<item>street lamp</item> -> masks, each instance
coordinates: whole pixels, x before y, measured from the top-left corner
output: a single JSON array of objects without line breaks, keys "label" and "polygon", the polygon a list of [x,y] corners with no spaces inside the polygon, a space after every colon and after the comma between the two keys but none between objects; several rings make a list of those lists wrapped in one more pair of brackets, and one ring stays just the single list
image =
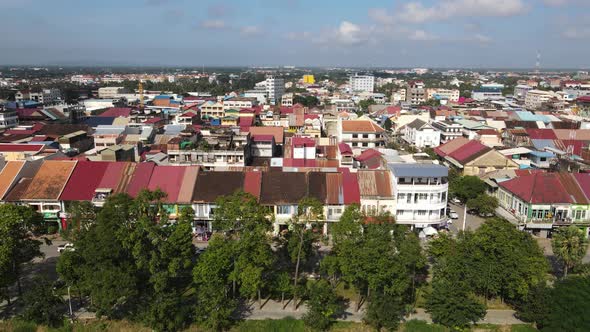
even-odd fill
[{"label": "street lamp", "polygon": [[465,231],[466,224],[467,208],[466,203],[465,202],[464,209],[463,220],[462,231]]}]

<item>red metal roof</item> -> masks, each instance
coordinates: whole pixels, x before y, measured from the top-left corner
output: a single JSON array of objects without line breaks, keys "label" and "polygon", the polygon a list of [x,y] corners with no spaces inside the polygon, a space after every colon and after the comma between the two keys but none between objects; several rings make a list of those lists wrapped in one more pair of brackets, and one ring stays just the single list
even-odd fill
[{"label": "red metal roof", "polygon": [[0,143],[0,152],[38,152],[42,150],[45,146],[46,145],[40,144],[18,144]]},{"label": "red metal roof", "polygon": [[163,119],[158,117],[156,117],[148,119],[143,122],[145,124],[155,124],[161,121],[163,121]]},{"label": "red metal roof", "polygon": [[549,139],[554,140],[552,139],[557,139],[557,137],[553,129],[539,129],[529,128],[525,130],[530,138],[531,139]]},{"label": "red metal roof", "polygon": [[120,107],[114,107],[110,108],[98,116],[100,117],[129,117],[132,111],[132,108]]},{"label": "red metal roof", "polygon": [[471,140],[466,144],[461,147],[461,148],[456,150],[449,154],[449,156],[461,163],[467,162],[473,158],[486,152],[492,149],[475,140]]},{"label": "red metal roof", "polygon": [[92,200],[94,193],[102,179],[110,163],[104,162],[78,161],[71,175],[60,196],[60,200],[67,201],[88,201]]},{"label": "red metal roof", "polygon": [[578,184],[584,193],[587,198],[590,199],[590,173],[573,173],[574,177],[575,177]]},{"label": "red metal roof", "polygon": [[314,139],[305,137],[295,137],[293,138],[292,139],[292,145],[295,147],[315,147],[316,142],[315,141]]},{"label": "red metal roof", "polygon": [[131,197],[136,197],[139,192],[143,189],[148,188],[149,182],[153,171],[155,167],[155,164],[145,162],[147,163],[142,163],[138,164],[133,175],[132,175],[131,179],[127,188],[127,192]]},{"label": "red metal roof", "polygon": [[553,173],[548,173],[541,172],[519,177],[499,183],[500,186],[506,189],[526,202],[534,204],[555,203],[572,203],[572,199],[562,184],[557,174]]},{"label": "red metal roof", "polygon": [[182,185],[186,167],[180,166],[155,166],[149,181],[148,189],[152,191],[159,189],[166,193],[167,197],[163,200],[166,202],[173,203],[177,202],[179,191]]},{"label": "red metal roof", "polygon": [[349,204],[360,204],[360,192],[357,174],[350,173],[350,172],[346,167],[341,169],[343,179],[342,182],[343,186],[344,200],[344,204],[348,205]]},{"label": "red metal roof", "polygon": [[268,142],[273,140],[274,136],[272,135],[254,135],[252,138],[253,141],[256,142]]},{"label": "red metal roof", "polygon": [[348,144],[344,143],[339,143],[338,145],[340,152],[341,155],[352,155],[353,153],[351,148]]},{"label": "red metal roof", "polygon": [[244,191],[254,196],[258,200],[260,199],[261,189],[262,172],[258,171],[245,171],[244,186]]}]

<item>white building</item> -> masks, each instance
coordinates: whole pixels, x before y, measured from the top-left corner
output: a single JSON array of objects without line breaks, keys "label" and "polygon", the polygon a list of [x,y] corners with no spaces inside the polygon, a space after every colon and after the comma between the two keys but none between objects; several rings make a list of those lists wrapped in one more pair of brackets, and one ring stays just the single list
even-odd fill
[{"label": "white building", "polygon": [[558,95],[551,91],[531,90],[526,94],[525,101],[525,107],[528,109],[537,109],[541,107],[543,103],[548,101],[553,98],[557,98],[559,99]]},{"label": "white building", "polygon": [[356,74],[350,77],[349,80],[350,92],[374,92],[374,84],[375,80],[374,76],[364,75],[360,75]]},{"label": "white building", "polygon": [[403,139],[410,144],[415,146],[421,149],[427,147],[436,147],[440,145],[440,140],[441,136],[440,132],[424,121],[419,119],[416,119],[404,127],[404,134]]},{"label": "white building", "polygon": [[268,77],[265,82],[266,84],[266,91],[271,105],[277,105],[281,100],[282,95],[285,93],[285,84],[284,79],[278,78]]},{"label": "white building", "polygon": [[367,149],[383,147],[385,143],[383,135],[385,130],[371,120],[342,120],[338,117],[338,133],[339,141],[347,144],[352,147],[353,150],[359,151],[363,151]]},{"label": "white building", "polygon": [[459,100],[460,96],[460,91],[457,89],[450,89],[434,88],[432,89],[427,89],[427,99],[448,100],[453,102],[457,102]]},{"label": "white building", "polygon": [[50,89],[44,89],[40,91],[35,92],[28,90],[24,90],[18,91],[15,95],[15,99],[18,103],[26,100],[30,100],[45,104],[50,104],[58,102],[61,98],[61,93],[59,89],[52,88]]},{"label": "white building", "polygon": [[111,99],[118,98],[120,94],[122,94],[126,92],[124,87],[102,87],[98,89],[98,97],[102,99]]},{"label": "white building", "polygon": [[526,97],[527,93],[533,89],[533,88],[527,85],[516,85],[514,89],[514,98],[521,100],[524,100]]},{"label": "white building", "polygon": [[424,228],[428,226],[435,226],[443,224],[447,222],[446,211],[448,192],[448,168],[442,165],[428,164],[409,164],[387,164],[392,174],[394,197],[396,197],[395,215],[396,223],[403,224],[408,224],[418,228]]},{"label": "white building", "polygon": [[227,110],[231,109],[238,110],[246,108],[251,108],[258,105],[258,101],[256,98],[244,97],[235,97],[223,101],[223,110]]},{"label": "white building", "polygon": [[15,109],[10,109],[4,108],[1,104],[0,107],[0,130],[3,130],[15,127],[18,125],[18,118],[17,113]]},{"label": "white building", "polygon": [[286,107],[290,107],[293,106],[293,97],[294,97],[293,93],[287,93],[282,96],[281,105]]},{"label": "white building", "polygon": [[461,124],[444,120],[445,121],[436,121],[432,122],[432,126],[440,132],[441,138],[441,143],[443,144],[456,138],[463,137],[463,127]]}]

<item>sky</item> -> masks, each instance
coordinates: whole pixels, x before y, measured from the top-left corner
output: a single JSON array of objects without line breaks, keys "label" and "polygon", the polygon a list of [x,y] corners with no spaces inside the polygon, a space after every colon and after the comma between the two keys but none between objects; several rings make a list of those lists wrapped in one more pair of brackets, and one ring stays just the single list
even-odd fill
[{"label": "sky", "polygon": [[103,0],[97,1],[75,0],[0,0],[0,65],[137,65],[168,66],[270,66],[283,65],[306,66],[496,68],[533,68],[539,51],[541,55],[541,68],[590,68],[590,0],[266,0]]}]

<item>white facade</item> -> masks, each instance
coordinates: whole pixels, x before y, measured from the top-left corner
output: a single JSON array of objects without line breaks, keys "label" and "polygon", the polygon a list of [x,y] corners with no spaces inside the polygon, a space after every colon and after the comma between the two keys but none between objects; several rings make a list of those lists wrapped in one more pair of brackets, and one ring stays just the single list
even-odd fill
[{"label": "white facade", "polygon": [[265,82],[266,82],[266,91],[271,104],[276,105],[280,103],[282,95],[285,93],[285,84],[284,79],[278,78],[268,77]]},{"label": "white facade", "polygon": [[287,93],[282,96],[281,105],[287,107],[289,107],[293,106],[293,93]]},{"label": "white facade", "polygon": [[427,89],[427,98],[430,99],[448,100],[453,102],[457,102],[459,100],[460,96],[460,91],[456,89],[440,89],[437,88],[433,89]]},{"label": "white facade", "polygon": [[413,225],[418,228],[443,224],[447,221],[446,212],[448,193],[448,170],[445,166],[430,164],[389,164],[389,167],[392,172],[393,180],[393,190],[396,201],[395,212],[396,222],[400,224],[408,224]]},{"label": "white facade", "polygon": [[124,93],[126,88],[122,87],[102,87],[98,89],[98,97],[102,99],[109,99],[118,98],[120,94]]},{"label": "white facade", "polygon": [[[440,145],[440,141],[441,135],[439,131],[435,129],[430,125],[426,123],[422,123],[418,126],[414,126],[411,124],[407,125],[404,130],[404,140],[410,144],[415,146],[421,149],[427,147],[436,147]],[[416,122],[421,122],[420,120],[416,120]]]},{"label": "white facade", "polygon": [[516,85],[514,89],[514,97],[518,99],[524,100],[526,97],[527,93],[533,89],[533,88],[527,85]]},{"label": "white facade", "polygon": [[3,129],[1,130],[12,128],[17,126],[18,124],[18,118],[16,110],[6,109],[0,111],[0,129]]},{"label": "white facade", "polygon": [[350,92],[374,92],[374,86],[375,80],[374,76],[364,75],[359,75],[357,74],[349,78]]},{"label": "white facade", "polygon": [[228,99],[223,101],[223,109],[226,110],[233,109],[238,110],[246,108],[252,108],[252,107],[257,105],[258,103],[257,99],[253,98],[241,98],[237,97],[239,98],[234,98]]},{"label": "white facade", "polygon": [[526,94],[525,103],[525,107],[531,109],[536,109],[542,106],[542,104],[557,96],[554,92],[548,91],[535,90],[531,90]]}]

